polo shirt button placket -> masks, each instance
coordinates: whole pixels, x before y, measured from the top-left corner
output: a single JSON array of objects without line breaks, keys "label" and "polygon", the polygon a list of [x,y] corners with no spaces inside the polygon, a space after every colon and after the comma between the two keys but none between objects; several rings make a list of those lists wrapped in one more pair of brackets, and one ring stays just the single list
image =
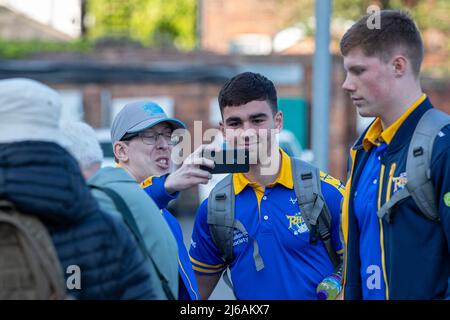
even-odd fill
[{"label": "polo shirt button placket", "polygon": [[[263,217],[264,221],[268,221],[269,218],[267,214],[263,215]],[[267,200],[267,196],[265,194],[262,198],[263,201]]]}]

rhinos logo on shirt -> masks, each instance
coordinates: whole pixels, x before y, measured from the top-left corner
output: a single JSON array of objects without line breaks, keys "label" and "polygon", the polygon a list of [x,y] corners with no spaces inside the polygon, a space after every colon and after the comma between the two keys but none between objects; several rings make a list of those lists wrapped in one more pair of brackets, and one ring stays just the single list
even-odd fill
[{"label": "rhinos logo on shirt", "polygon": [[293,215],[285,215],[288,220],[289,224],[288,229],[292,231],[294,235],[296,235],[304,233],[308,231],[308,230],[307,226],[300,212],[298,212]]},{"label": "rhinos logo on shirt", "polygon": [[400,190],[404,189],[405,186],[408,180],[407,181],[407,176],[406,172],[402,172],[399,177],[394,177],[392,178],[394,185],[394,193]]}]

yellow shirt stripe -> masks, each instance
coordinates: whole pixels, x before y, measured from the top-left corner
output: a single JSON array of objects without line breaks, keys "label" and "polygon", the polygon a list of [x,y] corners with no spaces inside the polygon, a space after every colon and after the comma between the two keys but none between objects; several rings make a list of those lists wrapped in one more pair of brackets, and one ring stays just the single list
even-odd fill
[{"label": "yellow shirt stripe", "polygon": [[224,264],[210,265],[199,261],[195,259],[190,256],[190,258],[191,262],[197,265],[212,269],[218,269],[223,268]]},{"label": "yellow shirt stripe", "polygon": [[200,298],[197,295],[196,291],[193,289],[192,284],[188,276],[185,271],[181,262],[179,258],[178,257],[178,261],[179,265],[189,284],[189,286],[191,290],[194,294],[197,300]]},{"label": "yellow shirt stripe", "polygon": [[219,269],[215,270],[205,269],[198,267],[194,265],[193,266],[193,270],[203,273],[216,273],[221,272],[224,268]]},{"label": "yellow shirt stripe", "polygon": [[321,171],[320,172],[320,177],[321,181],[325,182],[331,185],[340,192],[343,197],[345,194],[345,187],[341,182],[341,181]]}]

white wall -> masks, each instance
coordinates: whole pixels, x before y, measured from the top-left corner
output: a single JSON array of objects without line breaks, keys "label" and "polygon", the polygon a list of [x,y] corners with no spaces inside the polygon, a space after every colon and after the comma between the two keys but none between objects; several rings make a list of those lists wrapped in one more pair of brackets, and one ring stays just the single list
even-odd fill
[{"label": "white wall", "polygon": [[15,11],[27,16],[41,23],[46,24],[74,38],[80,37],[81,33],[81,0],[0,0],[0,3],[7,6]]}]

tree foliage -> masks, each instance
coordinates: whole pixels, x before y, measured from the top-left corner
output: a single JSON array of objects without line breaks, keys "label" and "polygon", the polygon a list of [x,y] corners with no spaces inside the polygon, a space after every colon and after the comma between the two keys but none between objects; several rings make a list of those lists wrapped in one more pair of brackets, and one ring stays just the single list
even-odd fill
[{"label": "tree foliage", "polygon": [[195,46],[196,0],[89,0],[87,4],[87,21],[90,21],[87,27],[88,31],[87,35],[89,39],[96,39],[104,37],[124,37],[139,40],[142,44],[150,46],[174,46],[181,49],[190,49]]}]

